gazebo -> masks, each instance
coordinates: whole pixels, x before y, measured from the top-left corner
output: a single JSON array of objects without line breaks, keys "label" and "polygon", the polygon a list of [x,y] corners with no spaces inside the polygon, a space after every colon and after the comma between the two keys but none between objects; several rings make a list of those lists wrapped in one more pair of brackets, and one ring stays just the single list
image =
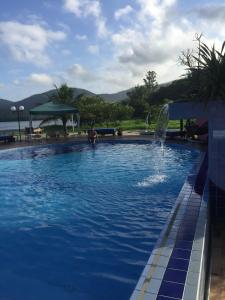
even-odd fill
[{"label": "gazebo", "polygon": [[63,117],[61,116],[66,115],[70,114],[72,116],[72,120],[73,120],[73,116],[76,115],[78,123],[78,129],[80,126],[80,115],[78,109],[75,108],[71,106],[61,103],[56,103],[51,101],[35,107],[29,111],[30,115],[30,130],[32,127],[32,116],[34,115],[38,115],[42,116],[46,115],[50,116]]}]

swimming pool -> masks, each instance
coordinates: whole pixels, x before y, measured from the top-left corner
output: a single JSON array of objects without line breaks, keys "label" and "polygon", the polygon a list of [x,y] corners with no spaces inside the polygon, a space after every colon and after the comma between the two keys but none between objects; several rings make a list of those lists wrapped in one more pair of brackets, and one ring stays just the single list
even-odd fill
[{"label": "swimming pool", "polygon": [[148,258],[186,177],[193,164],[199,157],[199,151],[191,150],[179,145],[167,145],[163,149],[156,144],[127,142],[128,143],[107,143],[97,144],[95,148],[85,144],[56,145],[3,151],[0,154],[0,267],[0,298],[7,300],[50,300],[95,300],[128,299]]}]

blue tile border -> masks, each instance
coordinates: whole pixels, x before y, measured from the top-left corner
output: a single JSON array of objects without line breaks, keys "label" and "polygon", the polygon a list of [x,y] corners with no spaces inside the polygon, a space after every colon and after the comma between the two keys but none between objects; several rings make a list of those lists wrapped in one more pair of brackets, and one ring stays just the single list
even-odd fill
[{"label": "blue tile border", "polygon": [[[194,299],[203,299],[204,290],[205,266],[204,267],[207,245],[208,207],[208,199],[207,186],[205,186],[207,171],[207,166],[205,163],[206,156],[203,155],[198,167],[192,170],[192,175],[188,176],[178,197],[172,210],[168,220],[147,263],[148,268],[145,274],[142,274],[142,284],[139,282],[132,295],[132,300],[154,299],[145,293],[156,295],[158,300],[177,299],[187,300]],[[157,276],[153,274],[158,274],[157,279],[157,289],[153,280]],[[199,178],[199,176],[204,176],[204,180]],[[161,268],[159,273],[158,267]],[[196,174],[193,173],[195,169]]]},{"label": "blue tile border", "polygon": [[168,281],[176,283],[185,284],[187,273],[184,271],[176,270],[167,268],[164,275],[163,279],[164,281]]},{"label": "blue tile border", "polygon": [[172,297],[178,299],[182,299],[183,292],[184,288],[184,285],[182,284],[171,282],[165,281],[163,280],[158,293],[158,296],[163,296]]}]

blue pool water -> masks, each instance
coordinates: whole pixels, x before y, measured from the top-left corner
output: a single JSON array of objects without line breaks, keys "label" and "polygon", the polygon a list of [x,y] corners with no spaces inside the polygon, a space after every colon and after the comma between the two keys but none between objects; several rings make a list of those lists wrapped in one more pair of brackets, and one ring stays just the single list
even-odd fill
[{"label": "blue pool water", "polygon": [[147,260],[186,177],[193,164],[199,157],[199,152],[175,145],[167,146],[163,150],[157,145],[142,143],[114,143],[97,144],[95,148],[85,144],[63,145],[2,151],[0,156],[0,299],[9,300],[95,300],[128,299]]}]

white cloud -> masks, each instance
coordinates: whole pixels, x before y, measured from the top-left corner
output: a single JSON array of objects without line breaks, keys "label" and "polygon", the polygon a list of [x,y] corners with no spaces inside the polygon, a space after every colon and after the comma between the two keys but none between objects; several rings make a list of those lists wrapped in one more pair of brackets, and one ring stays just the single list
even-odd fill
[{"label": "white cloud", "polygon": [[106,26],[106,21],[104,17],[100,17],[96,19],[96,24],[98,32],[97,32],[99,37],[102,38],[104,38],[108,36],[109,34],[109,32]]},{"label": "white cloud", "polygon": [[99,17],[101,14],[101,10],[99,1],[93,0],[64,0],[64,8],[68,11],[74,13],[75,15],[79,17],[85,16],[90,16]]},{"label": "white cloud", "polygon": [[[201,31],[198,29],[197,33],[198,32],[203,32],[214,39],[216,43],[217,43],[216,39],[223,40],[224,40],[224,36],[225,16],[225,4],[218,4],[214,3],[216,4],[210,4],[198,6],[191,10],[190,11],[190,17],[194,19],[196,24],[196,19],[201,25]],[[205,28],[207,28],[207,32],[206,33]]]},{"label": "white cloud", "polygon": [[66,70],[65,75],[67,79],[68,77],[68,76],[73,78],[76,79],[86,82],[89,80],[95,80],[96,78],[97,77],[88,70],[81,65],[79,64],[74,64]]},{"label": "white cloud", "polygon": [[118,20],[123,17],[128,15],[129,14],[133,11],[133,8],[129,5],[125,6],[125,7],[118,10],[114,13],[114,16],[116,20]]},{"label": "white cloud", "polygon": [[75,15],[80,17],[82,14],[81,4],[79,0],[65,0],[64,2],[64,6],[65,10],[66,10],[70,12],[75,14]]},{"label": "white cloud", "polygon": [[154,18],[155,21],[161,23],[164,21],[167,14],[170,9],[176,4],[176,0],[150,0],[152,1],[146,0],[136,0],[139,4],[141,8],[139,14],[140,19],[147,17],[151,16],[150,17]]},{"label": "white cloud", "polygon": [[80,35],[78,34],[74,37],[78,40],[87,40],[87,36],[85,35]]},{"label": "white cloud", "polygon": [[210,4],[203,6],[203,5],[196,8],[191,11],[192,13],[196,14],[198,18],[207,19],[205,20],[214,21],[219,21],[224,22],[225,20],[225,4],[213,4],[209,5]]},{"label": "white cloud", "polygon": [[178,66],[178,58],[182,50],[193,47],[193,37],[195,33],[195,29],[190,21],[186,18],[182,16],[178,18],[174,18],[174,9],[176,4],[176,0],[135,0],[140,4],[140,9],[136,13],[136,18],[133,23],[122,27],[110,37],[114,47],[114,60],[110,63],[119,70],[121,70],[121,75],[116,72],[115,67],[111,74],[116,74],[116,78],[123,81],[124,67],[127,71],[126,79],[131,83],[136,81],[136,84],[141,84],[144,76],[148,70],[153,70],[157,72],[159,82],[168,81],[176,78],[184,72],[181,66]]},{"label": "white cloud", "polygon": [[[207,22],[212,19],[211,25],[206,24],[206,16],[202,20],[198,18],[193,21],[189,14],[177,13],[176,7],[177,3],[176,0],[135,0],[140,5],[140,9],[133,13],[134,22],[121,26],[118,30],[111,35],[112,49],[113,53],[111,61],[106,62],[104,72],[104,86],[119,87],[123,89],[139,84],[143,84],[143,78],[148,70],[153,70],[157,72],[159,82],[166,82],[177,79],[185,72],[184,68],[178,62],[178,58],[184,49],[196,47],[197,43],[192,42],[196,32],[204,32],[207,28],[207,35],[203,40],[208,44],[212,44],[212,36],[215,43],[221,45],[222,39],[222,31],[218,30],[219,27],[217,22],[217,30],[214,25],[216,12],[215,6],[211,12],[203,10],[208,17]],[[223,14],[222,11],[218,17],[221,23],[221,17]]]},{"label": "white cloud", "polygon": [[9,21],[7,22],[0,22],[0,41],[9,48],[9,50],[15,60],[22,62],[32,63],[36,65],[40,65],[44,66],[50,63],[50,59],[46,52],[48,46],[55,42],[60,42],[66,38],[66,34],[61,31],[52,31],[47,29],[39,24],[32,24],[30,25],[21,23],[14,21]]},{"label": "white cloud", "polygon": [[[94,61],[84,52],[81,57],[77,59],[78,63],[66,68],[63,61],[55,64],[55,70],[50,75],[33,70],[33,76],[24,75],[24,72],[12,73],[13,78],[17,78],[11,86],[7,85],[0,92],[4,95],[14,92],[17,97],[26,96],[37,92],[44,91],[54,83],[58,84],[65,82],[72,86],[85,88],[97,93],[106,92],[113,92],[129,88],[143,83],[143,78],[148,70],[153,70],[157,72],[159,82],[167,82],[177,78],[186,71],[178,63],[178,57],[181,51],[194,46],[193,39],[196,32],[203,33],[203,41],[211,45],[215,41],[220,47],[224,37],[223,29],[225,24],[224,5],[197,6],[184,12],[178,1],[174,0],[134,0],[135,6],[132,11],[126,6],[117,11],[114,16],[118,26],[114,27],[113,20],[107,26],[112,26],[112,29],[106,27],[106,22],[101,4],[105,1],[97,0],[63,0],[65,10],[71,13],[77,18],[95,24],[98,36],[108,38],[101,41],[101,54]],[[17,22],[10,31],[16,34],[14,38],[9,35],[9,41],[7,41],[9,28],[3,26],[6,22],[0,23],[0,42],[8,46],[11,53],[21,61],[31,61],[37,64],[41,62],[45,64],[49,62],[51,58],[47,55],[48,47],[57,42],[61,41],[66,37],[51,34],[47,24],[41,23],[37,18],[35,28],[28,28],[24,25],[23,30],[16,28],[23,24]],[[82,32],[70,30],[61,26],[61,30],[74,35],[74,39],[84,41],[89,38]],[[86,50],[94,54],[99,53],[95,36],[93,42],[83,43],[90,45]],[[67,55],[70,48],[64,45],[58,48],[58,53]],[[132,12],[132,22],[122,22],[124,17]],[[72,50],[71,60],[78,53]],[[83,66],[81,59],[86,60]],[[62,70],[57,70],[58,66]]]},{"label": "white cloud", "polygon": [[93,1],[95,0],[89,1],[81,0],[83,1],[79,1],[84,4],[85,9],[84,14],[86,16],[91,15],[98,18],[99,17],[101,16],[101,11],[100,2],[98,1]]},{"label": "white cloud", "polygon": [[106,20],[103,15],[102,12],[101,5],[99,1],[100,0],[63,0],[64,4],[64,9],[69,12],[74,14],[75,16],[80,18],[85,17],[92,17],[94,18],[97,29],[98,36],[102,38],[106,37],[108,35],[108,31],[106,27]]},{"label": "white cloud", "polygon": [[92,54],[98,54],[99,53],[99,49],[98,45],[90,45],[88,48],[88,52]]},{"label": "white cloud", "polygon": [[44,73],[32,73],[28,78],[28,80],[34,83],[35,83],[47,86],[53,86],[54,82],[53,78],[50,76]]},{"label": "white cloud", "polygon": [[84,76],[88,73],[87,72],[80,64],[76,64],[72,65],[72,66],[68,68],[67,72],[71,75],[76,76]]}]

